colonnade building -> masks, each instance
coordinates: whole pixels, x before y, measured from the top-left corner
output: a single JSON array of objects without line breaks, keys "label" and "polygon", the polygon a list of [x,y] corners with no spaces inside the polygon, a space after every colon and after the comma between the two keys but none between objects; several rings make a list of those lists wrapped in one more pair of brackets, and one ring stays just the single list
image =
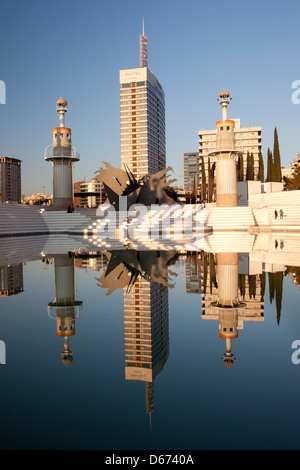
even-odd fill
[{"label": "colonnade building", "polygon": [[120,115],[121,137],[121,165],[124,170],[127,166],[138,180],[147,173],[154,174],[166,168],[165,116],[165,95],[162,87],[156,77],[148,68],[148,44],[147,37],[143,34],[140,38],[140,68],[124,70],[120,70]]}]

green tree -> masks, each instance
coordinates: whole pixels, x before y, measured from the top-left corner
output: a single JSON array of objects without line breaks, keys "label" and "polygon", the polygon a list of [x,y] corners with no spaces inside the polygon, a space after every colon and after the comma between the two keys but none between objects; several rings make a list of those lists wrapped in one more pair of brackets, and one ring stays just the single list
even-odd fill
[{"label": "green tree", "polygon": [[267,161],[267,173],[266,182],[270,182],[273,181],[273,155],[270,149],[268,148],[267,156],[268,154]]},{"label": "green tree", "polygon": [[275,286],[274,277],[274,273],[268,273],[269,285],[269,296],[270,304],[272,304],[274,299],[275,299]]},{"label": "green tree", "polygon": [[260,149],[259,152],[259,165],[258,182],[259,180],[262,184],[264,181],[264,163],[262,153]]},{"label": "green tree", "polygon": [[197,191],[196,178],[194,175],[193,186],[193,187],[191,195],[191,202],[192,204],[196,204],[197,202]]},{"label": "green tree", "polygon": [[300,190],[300,167],[297,167],[293,174],[294,175],[290,178],[287,178],[286,181],[286,189],[291,190],[296,189]]},{"label": "green tree", "polygon": [[256,275],[250,275],[248,276],[249,286],[249,293],[250,299],[255,299],[256,295]]},{"label": "green tree", "polygon": [[266,274],[264,271],[260,276],[261,288],[261,292],[262,300],[263,302],[265,294],[266,278]]},{"label": "green tree", "polygon": [[246,180],[249,181],[254,180],[254,158],[253,153],[249,154],[251,153],[247,152],[247,167]]},{"label": "green tree", "polygon": [[239,154],[236,166],[237,172],[237,181],[243,181],[244,179],[244,166],[243,155],[241,154]]},{"label": "green tree", "polygon": [[206,201],[206,176],[205,171],[204,160],[202,157],[201,168],[201,177],[202,181],[201,188],[201,201]]},{"label": "green tree", "polygon": [[245,279],[245,275],[241,274],[239,274],[238,282],[239,292],[240,290],[240,295],[245,299],[246,286]]},{"label": "green tree", "polygon": [[214,186],[214,179],[215,167],[215,163],[213,163],[212,167],[210,164],[210,158],[208,158],[208,201],[209,203],[212,202],[213,198]]},{"label": "green tree", "polygon": [[274,274],[275,280],[275,290],[276,288],[275,296],[276,304],[277,322],[279,326],[280,324],[281,314],[282,304],[283,284],[283,272],[278,272]]},{"label": "green tree", "polygon": [[281,167],[281,159],[280,155],[279,144],[277,128],[275,126],[274,134],[274,138],[273,159],[273,180],[271,181],[277,182],[281,182],[282,180]]}]

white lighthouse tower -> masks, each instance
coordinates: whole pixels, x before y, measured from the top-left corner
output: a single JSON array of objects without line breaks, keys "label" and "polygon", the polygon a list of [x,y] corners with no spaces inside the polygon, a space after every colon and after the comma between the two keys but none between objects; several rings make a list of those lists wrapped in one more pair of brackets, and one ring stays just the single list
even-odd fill
[{"label": "white lighthouse tower", "polygon": [[80,155],[72,145],[71,138],[71,129],[65,127],[65,114],[68,109],[67,101],[61,98],[57,102],[56,107],[59,117],[60,125],[53,129],[53,144],[49,146],[45,149],[44,156],[45,160],[51,162],[53,167],[53,206],[55,210],[67,210],[68,208],[73,206],[73,163],[80,160]]},{"label": "white lighthouse tower", "polygon": [[237,186],[236,163],[236,156],[242,153],[235,148],[235,135],[234,131],[235,123],[233,120],[228,120],[228,111],[227,107],[232,99],[228,91],[223,90],[219,95],[218,100],[222,108],[222,120],[216,123],[216,151],[209,153],[217,157],[216,168],[216,203],[218,207],[233,207],[237,206]]}]

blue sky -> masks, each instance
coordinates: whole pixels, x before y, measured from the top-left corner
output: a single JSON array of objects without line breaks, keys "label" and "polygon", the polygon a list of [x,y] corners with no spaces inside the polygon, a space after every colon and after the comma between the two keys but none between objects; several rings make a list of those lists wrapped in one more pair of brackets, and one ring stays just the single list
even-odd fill
[{"label": "blue sky", "polygon": [[41,190],[44,184],[48,193],[52,193],[52,168],[43,158],[44,147],[52,143],[52,128],[59,124],[55,107],[56,101],[61,95],[70,103],[65,124],[71,127],[73,144],[81,151],[81,161],[75,165],[75,179],[91,178],[101,161],[108,161],[117,167],[120,163],[119,69],[139,67],[139,36],[142,31],[142,18],[145,17],[145,30],[149,43],[149,67],[162,84],[166,95],[167,164],[173,167],[177,178],[183,174],[182,153],[198,150],[198,129],[213,129],[222,112],[216,100],[219,92],[224,88],[230,90],[233,99],[229,109],[230,118],[241,118],[241,126],[255,125],[263,127],[263,152],[265,160],[268,146],[272,147],[274,127],[278,128],[282,164],[287,166],[300,150],[299,134],[300,122],[300,107],[292,103],[292,81],[300,79],[299,62],[299,27],[300,5],[298,0],[256,1],[248,2],[233,0],[227,3],[217,0],[213,2],[189,0],[132,1],[72,0],[57,1],[35,0],[0,0],[0,79],[6,82],[6,105],[0,105],[0,154],[22,159],[23,193],[27,195]]}]

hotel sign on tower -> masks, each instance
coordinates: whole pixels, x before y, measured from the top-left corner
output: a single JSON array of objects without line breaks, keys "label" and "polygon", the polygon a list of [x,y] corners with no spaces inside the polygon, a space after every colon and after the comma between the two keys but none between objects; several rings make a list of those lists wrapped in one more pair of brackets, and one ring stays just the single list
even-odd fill
[{"label": "hotel sign on tower", "polygon": [[146,67],[148,67],[148,39],[146,36],[142,35],[140,37],[140,66],[141,68]]}]

